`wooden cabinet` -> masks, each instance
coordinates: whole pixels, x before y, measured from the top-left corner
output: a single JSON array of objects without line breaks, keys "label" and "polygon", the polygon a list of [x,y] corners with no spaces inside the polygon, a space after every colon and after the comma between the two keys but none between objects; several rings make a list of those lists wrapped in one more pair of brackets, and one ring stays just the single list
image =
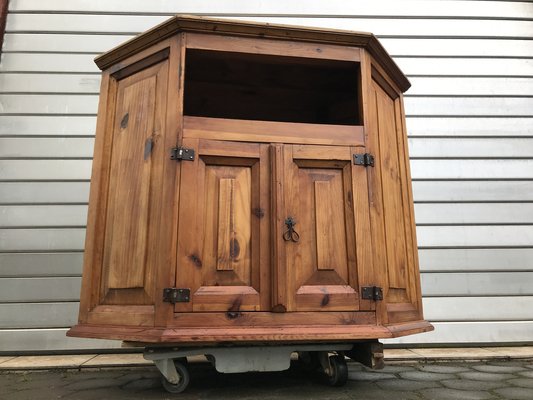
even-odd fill
[{"label": "wooden cabinet", "polygon": [[369,34],[178,16],[95,59],[103,71],[92,176],[79,323],[67,333],[72,336],[173,343],[358,341],[394,337],[433,329],[423,318],[402,94],[410,84],[373,35]]}]

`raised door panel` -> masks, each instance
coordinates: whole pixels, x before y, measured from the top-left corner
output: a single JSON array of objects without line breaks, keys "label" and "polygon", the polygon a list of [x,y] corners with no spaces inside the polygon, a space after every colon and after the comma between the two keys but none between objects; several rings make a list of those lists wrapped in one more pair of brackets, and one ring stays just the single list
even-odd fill
[{"label": "raised door panel", "polygon": [[401,120],[401,97],[391,92],[390,88],[379,83],[383,80],[372,81],[370,116],[370,133],[373,150],[376,154],[377,163],[372,173],[373,204],[372,217],[373,228],[376,235],[376,252],[381,270],[387,318],[389,322],[402,322],[421,319],[417,287],[418,271],[416,248],[413,244],[413,232],[411,208],[409,198],[408,164],[405,152],[403,130]]},{"label": "raised door panel", "polygon": [[[358,185],[352,160],[356,148],[336,146],[314,146],[286,145],[283,150],[285,162],[284,197],[285,219],[284,234],[288,298],[287,296],[287,311],[359,311],[358,264],[358,256],[363,254],[356,248],[361,245],[356,238],[356,213],[368,208],[366,187],[362,188]],[[356,190],[364,190],[364,196],[354,195]],[[296,223],[291,230],[289,218]]]},{"label": "raised door panel", "polygon": [[176,287],[189,289],[191,293],[190,301],[176,304],[176,312],[197,311],[220,311],[231,312],[264,310],[268,305],[268,292],[269,228],[268,223],[269,205],[268,149],[266,145],[185,138],[182,146],[195,150],[194,161],[182,161],[181,170]]},{"label": "raised door panel", "polygon": [[154,260],[157,223],[160,215],[158,189],[160,172],[165,152],[162,146],[158,145],[164,135],[168,62],[164,61],[127,77],[117,81],[112,85],[116,98],[114,115],[108,142],[110,147],[109,176],[103,258],[102,277],[100,287],[100,304],[114,305],[121,304],[141,305],[155,303],[154,291],[156,266]]}]

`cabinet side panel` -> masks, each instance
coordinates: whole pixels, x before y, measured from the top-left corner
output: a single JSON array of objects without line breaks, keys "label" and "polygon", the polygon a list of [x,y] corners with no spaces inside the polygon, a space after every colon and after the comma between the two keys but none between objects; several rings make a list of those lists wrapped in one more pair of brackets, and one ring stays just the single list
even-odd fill
[{"label": "cabinet side panel", "polygon": [[376,190],[374,194],[382,198],[374,204],[379,206],[378,218],[374,218],[373,230],[378,228],[384,247],[376,250],[384,253],[381,259],[384,270],[382,278],[388,323],[397,323],[421,319],[417,286],[418,272],[415,250],[412,244],[411,209],[409,202],[409,185],[404,158],[406,157],[403,146],[403,126],[401,122],[401,96],[395,94],[384,78],[372,79],[370,106],[373,110],[370,135],[377,161],[374,184],[380,186],[380,190]]},{"label": "cabinet side panel", "polygon": [[156,77],[152,76],[135,82],[120,82],[116,114],[118,118],[113,134],[114,140],[112,155],[110,190],[109,228],[106,240],[106,254],[104,258],[108,271],[108,287],[112,289],[143,287],[146,258],[146,245],[149,210],[151,159],[147,149],[153,145],[151,136],[154,129]]},{"label": "cabinet side panel", "polygon": [[107,205],[101,281],[100,286],[100,302],[104,304],[154,304],[155,265],[153,251],[157,247],[156,234],[160,211],[160,197],[158,189],[160,178],[160,172],[165,152],[162,146],[165,128],[165,102],[168,69],[167,62],[164,61],[117,81],[116,86],[116,103],[114,111],[114,124],[109,128],[110,145],[109,184],[107,194]]},{"label": "cabinet side panel", "polygon": [[105,227],[105,209],[107,181],[108,177],[106,165],[108,158],[108,138],[105,133],[113,123],[113,113],[108,110],[114,107],[116,88],[116,81],[110,77],[109,72],[104,72],[102,76],[94,150],[87,224],[85,243],[83,275],[80,300],[79,323],[86,323],[89,311],[97,304],[101,268],[101,258],[103,243],[103,231]]}]

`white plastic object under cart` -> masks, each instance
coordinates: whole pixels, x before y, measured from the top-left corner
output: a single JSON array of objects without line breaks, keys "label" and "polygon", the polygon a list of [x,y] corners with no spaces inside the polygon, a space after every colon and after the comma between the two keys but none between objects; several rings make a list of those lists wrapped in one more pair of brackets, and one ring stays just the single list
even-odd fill
[{"label": "white plastic object under cart", "polygon": [[287,370],[290,366],[291,356],[294,352],[298,353],[299,363],[305,368],[311,370],[319,370],[324,374],[326,382],[332,386],[342,386],[347,382],[348,370],[344,353],[354,349],[354,344],[331,343],[324,344],[281,345],[267,346],[237,346],[215,347],[145,347],[144,358],[153,361],[162,375],[162,384],[167,391],[173,393],[181,393],[187,388],[190,378],[187,363],[187,357],[203,355],[211,362],[218,372],[229,373],[279,371]]}]

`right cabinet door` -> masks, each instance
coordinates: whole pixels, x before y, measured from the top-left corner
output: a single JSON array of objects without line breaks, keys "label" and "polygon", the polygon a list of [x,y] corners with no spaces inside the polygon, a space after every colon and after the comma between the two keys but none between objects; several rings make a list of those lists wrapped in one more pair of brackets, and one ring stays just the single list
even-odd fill
[{"label": "right cabinet door", "polygon": [[[370,263],[371,242],[364,237],[365,229],[369,229],[368,204],[368,190],[365,168],[353,165],[353,154],[365,152],[363,148],[343,146],[289,145],[283,145],[284,168],[284,184],[283,193],[284,203],[282,219],[283,241],[286,264],[286,282],[277,282],[282,286],[286,283],[288,296],[287,301],[287,311],[360,311],[359,272],[365,263]],[[289,219],[296,223],[291,228]]]},{"label": "right cabinet door", "polygon": [[371,201],[371,218],[374,237],[376,274],[378,274],[384,291],[384,303],[381,307],[381,315],[385,323],[398,323],[418,320],[422,319],[416,240],[409,173],[409,165],[402,113],[402,97],[388,86],[386,81],[373,71],[376,78],[372,82],[370,93],[368,148],[376,157],[375,167],[369,170]]}]

